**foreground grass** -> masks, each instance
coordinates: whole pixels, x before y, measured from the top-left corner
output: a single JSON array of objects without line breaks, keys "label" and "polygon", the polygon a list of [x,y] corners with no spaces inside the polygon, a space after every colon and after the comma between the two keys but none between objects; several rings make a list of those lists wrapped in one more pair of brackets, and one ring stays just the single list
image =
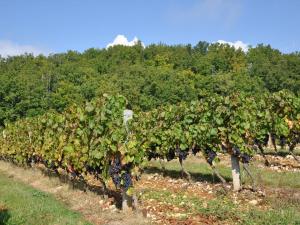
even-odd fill
[{"label": "foreground grass", "polygon": [[89,223],[85,222],[78,213],[69,210],[61,203],[56,200],[53,196],[37,190],[15,180],[0,172],[0,224],[3,225],[47,225],[88,225]]}]

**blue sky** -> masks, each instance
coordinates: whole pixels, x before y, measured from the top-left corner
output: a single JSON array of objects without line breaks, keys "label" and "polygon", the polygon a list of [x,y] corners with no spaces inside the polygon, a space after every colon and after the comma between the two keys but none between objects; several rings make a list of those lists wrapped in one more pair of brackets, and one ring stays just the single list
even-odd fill
[{"label": "blue sky", "polygon": [[94,0],[0,0],[0,54],[17,54],[26,51],[49,53],[62,52],[69,50],[82,51],[91,47],[104,48],[119,34],[125,35],[130,41],[136,36],[147,45],[152,43],[181,44],[189,43],[194,44],[201,40],[212,42],[223,40],[233,42],[239,41],[254,46],[258,43],[270,44],[284,52],[300,51],[300,0],[160,0],[112,0],[106,1]]}]

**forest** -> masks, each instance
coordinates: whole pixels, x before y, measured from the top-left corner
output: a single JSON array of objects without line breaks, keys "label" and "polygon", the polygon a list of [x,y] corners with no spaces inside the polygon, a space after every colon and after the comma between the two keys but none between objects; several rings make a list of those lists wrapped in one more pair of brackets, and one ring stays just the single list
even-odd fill
[{"label": "forest", "polygon": [[140,43],[132,47],[118,45],[104,49],[90,48],[83,52],[70,51],[63,53],[35,56],[28,54],[4,58],[0,57],[0,125],[4,126],[5,122],[14,121],[20,118],[37,116],[52,110],[62,112],[73,103],[82,104],[95,98],[100,97],[105,93],[110,95],[121,94],[126,97],[131,104],[134,111],[147,111],[162,105],[201,99],[214,94],[225,96],[237,92],[242,92],[248,95],[257,96],[286,89],[299,96],[300,92],[300,52],[286,54],[268,45],[259,44],[255,47],[250,47],[246,53],[227,44],[211,43],[201,41],[194,45],[180,45],[152,44],[145,47]]}]

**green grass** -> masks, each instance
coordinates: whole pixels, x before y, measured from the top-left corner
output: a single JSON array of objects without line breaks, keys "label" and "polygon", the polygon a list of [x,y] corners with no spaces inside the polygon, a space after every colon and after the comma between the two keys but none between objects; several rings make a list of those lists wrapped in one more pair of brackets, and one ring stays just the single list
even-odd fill
[{"label": "green grass", "polygon": [[[288,171],[280,172],[270,171],[265,169],[257,168],[254,167],[256,166],[251,166],[251,172],[252,170],[257,183],[261,185],[277,188],[290,188],[299,189],[300,187],[300,173],[298,172],[286,172]],[[247,181],[249,182],[248,178]]]},{"label": "green grass", "polygon": [[58,201],[51,195],[37,190],[25,184],[18,182],[2,173],[0,173],[0,224],[3,225],[74,225],[86,225],[90,224],[85,221],[81,216],[81,215],[66,208],[64,204]]},{"label": "green grass", "polygon": [[[282,148],[278,146],[277,151],[277,152],[272,148],[265,148],[264,153],[265,151],[265,154],[273,155],[278,156],[283,156],[283,157],[287,155],[290,155],[290,153],[287,146],[286,147],[282,149]],[[298,148],[295,148],[293,152],[294,152],[295,155],[300,156],[300,147],[296,147]]]},{"label": "green grass", "polygon": [[[300,187],[300,172],[277,172],[262,168],[258,168],[256,164],[251,164],[250,169],[254,176],[257,184],[276,188],[279,187],[283,187],[299,189]],[[191,173],[192,177],[195,181],[219,182],[217,178],[213,176],[212,171],[208,164],[202,162],[198,162],[194,160],[188,160],[184,162],[184,166],[187,171]],[[177,178],[181,176],[180,170],[181,170],[178,160],[175,160],[165,163],[166,171],[166,175],[172,177]],[[217,164],[217,168],[220,173],[227,181],[231,181],[231,168],[227,166]],[[161,167],[158,161],[152,161],[148,163],[147,171],[151,173],[162,173]],[[249,178],[242,169],[242,178],[244,182],[248,183],[250,182]]]}]

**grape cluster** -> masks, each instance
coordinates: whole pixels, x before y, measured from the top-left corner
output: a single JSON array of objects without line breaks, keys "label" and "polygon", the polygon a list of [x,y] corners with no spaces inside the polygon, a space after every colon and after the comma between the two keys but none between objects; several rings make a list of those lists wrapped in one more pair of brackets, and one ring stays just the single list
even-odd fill
[{"label": "grape cluster", "polygon": [[125,192],[133,185],[130,173],[128,171],[124,171],[126,172],[122,173],[121,178],[123,182],[122,183],[122,187],[124,188]]},{"label": "grape cluster", "polygon": [[175,153],[174,149],[169,149],[169,150],[166,156],[168,162],[169,161],[170,161],[174,159],[175,157]]},{"label": "grape cluster", "polygon": [[250,161],[251,157],[249,154],[245,153],[241,153],[240,149],[238,147],[234,146],[233,149],[233,155],[240,158],[240,159],[242,163],[247,163],[247,165]]},{"label": "grape cluster", "polygon": [[131,170],[132,164],[130,163],[123,165],[122,166],[120,157],[114,157],[116,158],[112,161],[108,171],[110,176],[111,176],[112,180],[116,187],[117,188],[123,187],[126,192],[132,185],[132,179],[129,171]]},{"label": "grape cluster", "polygon": [[200,150],[201,149],[197,146],[194,146],[192,149],[193,156],[194,155],[196,155]]},{"label": "grape cluster", "polygon": [[116,157],[111,164],[110,168],[109,169],[109,173],[111,174],[115,173],[119,173],[120,172],[122,167],[121,165],[121,161],[119,157]]},{"label": "grape cluster", "polygon": [[250,155],[246,154],[247,153],[242,153],[240,156],[240,160],[241,158],[242,163],[247,163],[248,164],[249,163],[251,158]]},{"label": "grape cluster", "polygon": [[149,162],[151,159],[156,159],[161,157],[159,154],[154,151],[149,151],[148,153],[147,151],[147,156]]},{"label": "grape cluster", "polygon": [[282,136],[280,138],[280,145],[282,149],[286,144],[286,138]]},{"label": "grape cluster", "polygon": [[109,175],[110,175],[112,179],[114,184],[115,184],[116,188],[119,188],[121,183],[121,178],[119,174],[120,174],[122,168],[121,163],[121,161],[119,157],[116,157],[112,162],[109,168]]},{"label": "grape cluster", "polygon": [[176,152],[180,161],[185,160],[187,157],[189,153],[188,154],[188,149],[186,150],[182,150],[178,148],[177,147]]},{"label": "grape cluster", "polygon": [[216,152],[208,148],[205,150],[205,153],[207,157],[207,161],[211,166],[214,159],[215,159],[217,155]]}]

